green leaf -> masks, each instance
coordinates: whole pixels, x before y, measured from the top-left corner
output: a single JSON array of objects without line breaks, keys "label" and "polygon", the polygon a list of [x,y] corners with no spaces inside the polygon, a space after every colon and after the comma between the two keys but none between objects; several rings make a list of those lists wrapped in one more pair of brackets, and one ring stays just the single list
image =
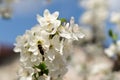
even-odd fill
[{"label": "green leaf", "polygon": [[118,39],[118,35],[115,33],[110,29],[109,32],[109,36],[114,40],[112,41],[116,41]]},{"label": "green leaf", "polygon": [[37,77],[42,76],[44,75],[42,74],[44,74],[48,75],[49,71],[45,63],[46,62],[41,62],[37,67],[36,65],[32,68],[36,68],[41,70],[36,73],[32,75],[34,76],[32,77],[36,78],[34,79],[37,80]]},{"label": "green leaf", "polygon": [[44,74],[42,70],[41,72],[38,72],[39,76],[42,76]]},{"label": "green leaf", "polygon": [[110,28],[109,32],[109,36],[112,37],[113,36],[113,32]]},{"label": "green leaf", "polygon": [[64,18],[62,18],[60,19],[61,23],[67,22],[68,21]]},{"label": "green leaf", "polygon": [[49,71],[47,68],[45,71],[44,69],[44,72],[47,76],[49,72]]},{"label": "green leaf", "polygon": [[114,34],[112,38],[114,39],[112,40],[117,40],[118,39],[118,35],[116,34]]},{"label": "green leaf", "polygon": [[39,69],[44,70],[48,67],[46,65],[44,62],[40,63],[39,68]]}]

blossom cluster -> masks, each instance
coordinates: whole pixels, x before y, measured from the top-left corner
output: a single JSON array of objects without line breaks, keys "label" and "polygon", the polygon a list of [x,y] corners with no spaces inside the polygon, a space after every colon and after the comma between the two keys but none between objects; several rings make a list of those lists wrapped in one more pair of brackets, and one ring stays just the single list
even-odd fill
[{"label": "blossom cluster", "polygon": [[84,35],[81,31],[78,25],[74,23],[74,18],[72,17],[69,23],[64,18],[58,19],[59,13],[57,11],[51,14],[49,11],[49,10],[46,9],[43,16],[37,15],[37,20],[39,23],[30,30],[27,30],[22,36],[18,36],[16,39],[16,41],[14,51],[16,52],[20,52],[20,60],[22,68],[20,70],[18,74],[19,74],[19,80],[62,80],[63,76],[67,71],[67,65],[65,57],[64,51],[67,52],[64,48],[65,48],[66,44],[68,44],[75,40],[77,40],[84,37]]}]

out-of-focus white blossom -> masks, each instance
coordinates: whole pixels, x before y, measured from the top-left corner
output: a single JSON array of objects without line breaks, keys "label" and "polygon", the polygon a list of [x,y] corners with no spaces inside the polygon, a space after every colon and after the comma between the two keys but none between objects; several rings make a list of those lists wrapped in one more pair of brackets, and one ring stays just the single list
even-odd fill
[{"label": "out-of-focus white blossom", "polygon": [[90,11],[88,11],[84,13],[81,18],[80,21],[85,24],[90,24],[94,22],[92,22],[93,20],[92,21],[93,15],[91,14],[94,14]]},{"label": "out-of-focus white blossom", "polygon": [[104,63],[96,63],[98,64],[93,64],[93,65],[90,70],[91,70],[90,73],[93,74],[103,73],[103,74],[110,71],[110,67],[109,69],[110,66],[108,64]]},{"label": "out-of-focus white blossom", "polygon": [[83,77],[84,76],[81,76],[77,73],[73,67],[69,66],[68,67],[68,71],[65,75],[63,79],[64,80],[84,80]]},{"label": "out-of-focus white blossom", "polygon": [[113,57],[115,54],[115,48],[116,48],[114,44],[110,45],[111,46],[107,49],[105,49],[105,53],[106,53],[108,57]]},{"label": "out-of-focus white blossom", "polygon": [[111,44],[109,48],[105,49],[105,54],[109,57],[114,57],[115,55],[119,55],[120,57],[120,40],[119,40],[115,43],[117,44]]},{"label": "out-of-focus white blossom", "polygon": [[84,1],[80,3],[81,5],[87,9],[93,9],[106,8],[108,7],[108,3],[106,3],[110,0],[82,0]]},{"label": "out-of-focus white blossom", "polygon": [[95,11],[90,11],[90,10],[84,13],[81,18],[80,21],[85,24],[90,24],[91,25],[95,24],[96,25],[101,23],[106,20],[107,16],[108,16],[108,12],[106,10],[100,9]]},{"label": "out-of-focus white blossom", "polygon": [[120,13],[116,12],[113,12],[111,15],[110,21],[113,23],[118,24],[116,25],[120,24]]},{"label": "out-of-focus white blossom", "polygon": [[[39,16],[37,16],[37,19],[40,24],[37,25],[30,30],[27,30],[22,36],[18,36],[16,40],[14,51],[16,52],[20,52],[20,59],[21,65],[23,68],[23,69],[19,75],[23,73],[25,73],[25,75],[21,75],[20,78],[20,80],[34,80],[32,79],[39,80],[62,80],[62,79],[64,75],[67,71],[67,67],[66,58],[64,52],[67,52],[66,46],[70,41],[70,43],[75,40],[77,40],[84,37],[84,35],[81,31],[78,25],[74,23],[74,18],[71,18],[70,23],[66,23],[65,25],[62,25],[61,20],[58,19],[59,13],[60,12],[56,12],[52,14],[47,10],[44,11],[44,15],[43,17]],[[28,69],[32,69],[34,71],[30,73],[31,70]]]},{"label": "out-of-focus white blossom", "polygon": [[[90,28],[85,27],[81,27],[82,30],[86,37],[85,36],[83,43],[84,41],[88,41],[92,40],[93,36],[93,34]],[[82,40],[81,39],[81,41],[82,41]]]},{"label": "out-of-focus white blossom", "polygon": [[109,8],[108,1],[109,0],[84,0],[80,1],[81,3],[81,4],[85,10],[86,10],[80,18],[79,22],[84,25],[90,26],[92,29],[91,29],[93,33],[93,38],[91,42],[95,43],[99,43],[103,42],[104,37],[105,39],[104,32],[104,28],[106,19],[107,21],[109,11],[108,6]]},{"label": "out-of-focus white blossom", "polygon": [[85,12],[80,20],[81,21],[83,22],[81,23],[88,24],[92,24],[92,26],[95,25],[99,25],[105,21],[108,16],[108,0],[83,0],[81,3],[81,5],[88,11]]}]

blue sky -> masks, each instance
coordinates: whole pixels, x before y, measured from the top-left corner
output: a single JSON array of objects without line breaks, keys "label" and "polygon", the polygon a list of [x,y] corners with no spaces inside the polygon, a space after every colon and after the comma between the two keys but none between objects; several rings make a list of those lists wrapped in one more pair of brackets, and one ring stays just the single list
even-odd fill
[{"label": "blue sky", "polygon": [[[44,15],[43,14],[43,13],[45,9],[49,9],[52,14],[55,11],[59,11],[60,15],[59,17],[68,19],[69,20],[71,16],[74,16],[77,23],[78,23],[80,15],[82,15],[84,11],[78,4],[79,0],[50,0],[53,1],[47,4],[46,5],[45,0],[21,0],[21,2],[16,3],[12,4],[13,12],[12,18],[8,20],[5,20],[0,18],[0,43],[7,43],[11,44],[15,43],[15,40],[18,35],[20,35],[24,34],[25,30],[29,29],[35,25],[39,23],[37,22],[36,18],[36,14]],[[106,45],[110,43],[111,41],[106,40]],[[111,3],[113,3],[112,0],[111,1]],[[115,0],[116,2],[118,1],[116,0]],[[113,6],[115,4],[114,2]],[[115,7],[111,8],[114,9],[114,8]],[[109,39],[108,36],[107,39]],[[107,28],[106,30],[108,30]]]},{"label": "blue sky", "polygon": [[3,43],[11,43],[11,44],[15,42],[15,39],[17,35],[20,35],[24,33],[26,29],[29,29],[38,23],[36,19],[36,14],[44,15],[43,14],[44,9],[49,9],[51,13],[55,11],[59,11],[60,13],[60,17],[63,17],[67,19],[70,19],[71,16],[74,16],[77,23],[80,15],[81,13],[82,15],[83,9],[81,9],[78,5],[78,0],[52,0],[52,2],[48,4],[47,4],[42,1],[40,1],[36,0],[36,3],[35,0],[31,0],[30,2],[30,0],[26,0],[26,2],[24,2],[16,3],[12,5],[13,9],[13,13],[12,18],[8,20],[0,19],[0,42]]}]

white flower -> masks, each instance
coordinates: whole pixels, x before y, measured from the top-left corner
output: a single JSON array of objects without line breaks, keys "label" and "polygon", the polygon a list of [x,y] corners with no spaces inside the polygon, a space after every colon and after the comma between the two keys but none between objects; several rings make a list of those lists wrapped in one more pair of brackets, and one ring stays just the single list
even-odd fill
[{"label": "white flower", "polygon": [[33,80],[32,75],[34,74],[34,70],[31,68],[21,68],[18,73],[19,75],[19,80]]},{"label": "white flower", "polygon": [[75,40],[77,40],[84,37],[85,36],[81,31],[77,23],[76,25],[74,22],[74,17],[71,17],[70,24],[68,22],[65,27],[61,26],[60,31],[60,36],[64,37],[68,39]]},{"label": "white flower", "polygon": [[116,48],[114,44],[110,45],[111,46],[107,49],[105,49],[105,54],[109,57],[113,57],[115,54],[115,50]]},{"label": "white flower", "polygon": [[120,13],[115,12],[114,11],[111,15],[110,21],[113,23],[118,24],[120,24]]},{"label": "white flower", "polygon": [[24,35],[22,36],[18,36],[16,39],[16,43],[14,44],[15,46],[14,51],[17,52],[21,52],[23,48],[25,48],[27,44],[27,40],[28,36]]},{"label": "white flower", "polygon": [[67,65],[65,60],[63,56],[58,53],[55,54],[55,59],[51,62],[47,61],[48,67],[48,68],[50,71],[50,76],[51,76],[53,80],[57,80],[55,79],[59,80],[58,79],[63,77],[63,76],[67,71],[66,65]]},{"label": "white flower", "polygon": [[73,39],[74,37],[74,40],[77,40],[81,38],[84,38],[85,35],[82,33],[80,27],[79,28],[78,24],[74,24],[74,17],[71,17],[70,24],[70,28],[71,34]]},{"label": "white flower", "polygon": [[54,12],[53,14],[49,14],[51,13],[46,9],[44,12],[44,17],[37,15],[37,19],[43,29],[47,31],[48,33],[52,34],[56,33],[57,29],[60,25],[61,24],[60,20],[57,20],[58,16],[59,16],[59,12]]},{"label": "white flower", "polygon": [[67,39],[71,39],[72,37],[69,30],[69,23],[68,23],[64,26],[60,26],[59,29],[59,34],[62,38],[63,37]]},{"label": "white flower", "polygon": [[50,40],[50,45],[58,52],[62,55],[63,53],[62,54],[63,49],[62,51],[63,47],[63,44],[64,38],[60,37],[62,36],[56,35]]},{"label": "white flower", "polygon": [[47,53],[46,55],[45,53],[45,57],[46,57],[51,61],[53,61],[55,59],[55,55],[57,51],[52,47],[51,48]]},{"label": "white flower", "polygon": [[105,54],[109,57],[114,57],[115,55],[119,55],[120,57],[120,40],[119,40],[115,43],[117,44],[111,44],[109,48],[105,49]]},{"label": "white flower", "polygon": [[29,50],[27,50],[33,52],[34,55],[38,55],[40,53],[39,48],[38,46],[41,45],[39,46],[44,47],[42,48],[47,50],[49,48],[50,44],[48,39],[48,35],[44,32],[40,31],[39,32],[35,32],[35,36],[32,37],[31,35],[31,40],[29,41],[30,45]]}]

